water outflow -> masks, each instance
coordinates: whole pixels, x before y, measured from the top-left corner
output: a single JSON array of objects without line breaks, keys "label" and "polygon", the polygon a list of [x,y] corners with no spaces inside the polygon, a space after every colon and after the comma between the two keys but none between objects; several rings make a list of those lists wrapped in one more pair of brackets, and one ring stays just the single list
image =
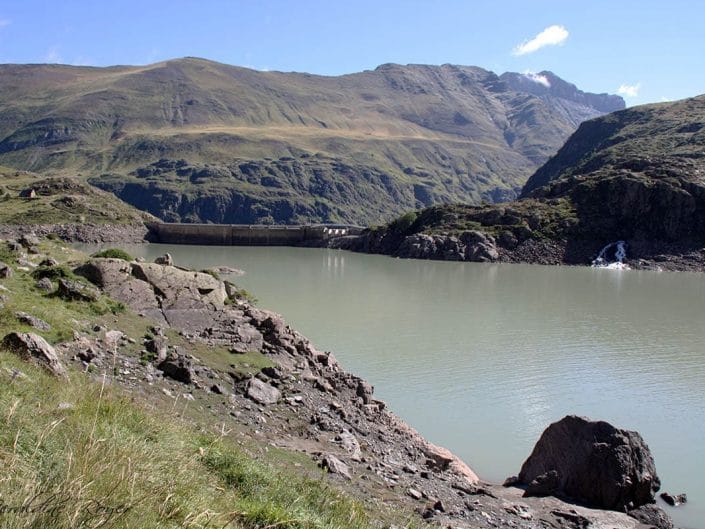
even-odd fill
[{"label": "water outflow", "polygon": [[609,244],[602,248],[597,258],[592,263],[593,267],[616,269],[629,269],[629,267],[624,261],[626,258],[626,242],[621,240]]}]

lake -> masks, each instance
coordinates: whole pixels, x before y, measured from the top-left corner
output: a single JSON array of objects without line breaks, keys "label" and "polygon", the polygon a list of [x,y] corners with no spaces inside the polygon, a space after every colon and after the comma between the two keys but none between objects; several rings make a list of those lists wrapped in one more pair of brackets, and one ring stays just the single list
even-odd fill
[{"label": "lake", "polygon": [[230,278],[254,294],[259,306],[279,312],[321,350],[332,351],[346,369],[369,380],[376,387],[376,395],[431,441],[448,447],[467,462],[483,479],[498,482],[519,470],[545,426],[567,414],[584,415],[640,432],[651,448],[664,491],[688,494],[689,504],[668,511],[679,526],[705,529],[705,275],[570,267],[417,261],[321,249],[152,245],[122,246],[134,255],[150,259],[169,251],[178,265],[200,269],[221,265],[245,269],[246,275]]}]

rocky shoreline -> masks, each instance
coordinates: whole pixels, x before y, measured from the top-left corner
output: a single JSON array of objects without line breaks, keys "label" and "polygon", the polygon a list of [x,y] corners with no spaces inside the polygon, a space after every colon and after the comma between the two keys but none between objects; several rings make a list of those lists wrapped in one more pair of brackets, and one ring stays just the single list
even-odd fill
[{"label": "rocky shoreline", "polygon": [[[336,238],[326,241],[325,246],[336,249],[342,249],[362,253],[379,254],[402,258],[475,262],[520,263],[546,265],[590,266],[601,250],[608,243],[592,241],[571,241],[563,239],[537,239],[529,238],[521,242],[498,239],[484,232],[471,230],[457,235],[429,234],[415,234],[402,237],[397,237],[387,232],[367,231],[360,235]],[[661,241],[627,240],[628,251],[625,263],[629,268],[640,270],[705,272],[705,245],[700,241],[665,242]]]},{"label": "rocky shoreline", "polygon": [[16,239],[30,233],[40,237],[45,237],[52,235],[68,242],[89,243],[137,243],[149,241],[149,230],[145,224],[98,224],[88,223],[82,224],[68,223],[64,224],[0,224],[0,239]]},{"label": "rocky shoreline", "polygon": [[[602,527],[630,529],[648,527],[623,513],[584,507],[549,496],[523,498],[526,487],[505,487],[481,481],[465,463],[445,449],[431,444],[374,397],[374,389],[369,383],[345,371],[330,352],[318,351],[307,339],[287,325],[281,317],[237,297],[232,285],[209,274],[184,270],[168,264],[129,262],[118,259],[90,259],[74,269],[94,286],[76,285],[60,278],[57,292],[68,299],[106,295],[124,304],[149,323],[149,333],[136,336],[133,329],[99,325],[88,330],[75,331],[72,339],[55,346],[57,360],[94,375],[112,368],[112,382],[137,395],[190,403],[199,419],[207,417],[255,441],[258,445],[302,453],[328,472],[338,485],[359,498],[375,498],[404,512],[415,513],[423,520],[444,526],[476,528],[505,527],[539,528]],[[265,366],[244,371],[235,368],[241,356],[255,352],[267,361]],[[205,347],[207,351],[224,350],[231,358],[230,365],[215,365],[194,351]],[[18,251],[18,255],[25,263],[44,260],[45,256]]]}]

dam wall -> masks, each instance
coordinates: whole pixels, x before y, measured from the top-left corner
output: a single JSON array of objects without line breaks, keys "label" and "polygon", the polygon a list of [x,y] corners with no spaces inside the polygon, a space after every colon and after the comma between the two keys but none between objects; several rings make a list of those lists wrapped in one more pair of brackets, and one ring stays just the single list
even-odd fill
[{"label": "dam wall", "polygon": [[286,246],[295,246],[316,241],[322,241],[336,237],[359,234],[363,229],[362,227],[342,225],[245,225],[211,224],[167,223],[152,223],[148,225],[152,238],[156,242],[174,244],[220,245],[267,246],[275,245]]}]

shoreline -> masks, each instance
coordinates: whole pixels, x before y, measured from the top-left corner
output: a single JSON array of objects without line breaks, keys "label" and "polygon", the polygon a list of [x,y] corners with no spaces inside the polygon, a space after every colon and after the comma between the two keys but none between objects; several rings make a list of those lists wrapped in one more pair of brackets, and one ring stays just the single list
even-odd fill
[{"label": "shoreline", "polygon": [[[298,244],[293,247],[314,247],[346,250],[354,252],[409,259],[542,265],[549,266],[577,266],[590,267],[604,245],[584,241],[576,242],[529,239],[511,248],[505,248],[492,240],[495,252],[476,258],[466,258],[466,248],[462,246],[461,237],[442,235],[413,235],[392,244],[375,241],[368,231],[362,234],[333,238],[314,244]],[[27,233],[33,233],[39,237],[55,236],[65,241],[90,244],[127,244],[159,242],[146,224],[66,224],[0,224],[0,239],[18,238]],[[633,270],[705,272],[705,243],[692,241],[674,242],[628,241],[625,264]],[[409,239],[416,239],[411,243],[415,245],[421,236],[432,243],[426,248],[415,252],[409,250]]]}]

